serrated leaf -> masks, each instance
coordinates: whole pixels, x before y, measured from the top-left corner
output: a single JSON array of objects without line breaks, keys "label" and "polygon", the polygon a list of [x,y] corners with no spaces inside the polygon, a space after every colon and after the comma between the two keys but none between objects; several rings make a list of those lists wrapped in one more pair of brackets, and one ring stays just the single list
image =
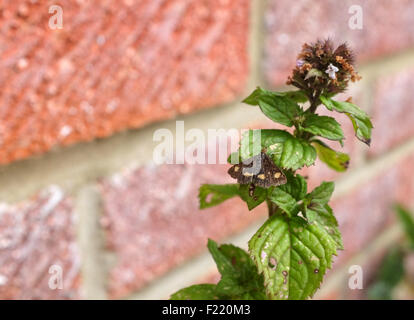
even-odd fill
[{"label": "serrated leaf", "polygon": [[221,275],[232,273],[234,270],[231,259],[220,251],[218,246],[216,242],[210,239],[209,238],[207,247],[216,263],[218,270],[219,271]]},{"label": "serrated leaf", "polygon": [[339,152],[332,149],[326,145],[326,144],[319,140],[315,140],[311,143],[315,148],[317,152],[319,159],[331,168],[339,172],[343,172],[347,170],[349,165],[350,158],[348,154]]},{"label": "serrated leaf", "polygon": [[253,209],[259,205],[263,202],[264,202],[267,196],[267,189],[259,187],[256,186],[252,198],[249,194],[249,186],[247,185],[240,185],[239,190],[239,195],[242,200],[245,201],[248,207],[249,211]]},{"label": "serrated leaf", "polygon": [[305,208],[305,214],[307,218],[309,223],[318,225],[334,239],[337,244],[337,249],[343,250],[343,244],[341,234],[338,228],[338,223],[334,215],[331,207],[327,204],[323,205],[317,205],[312,208]]},{"label": "serrated leaf", "polygon": [[267,90],[262,89],[261,87],[257,87],[249,96],[245,98],[242,102],[253,106],[257,106],[259,104],[259,100],[261,96],[267,95],[269,94]]},{"label": "serrated leaf", "polygon": [[259,187],[256,187],[252,198],[249,194],[249,185],[230,184],[218,185],[209,184],[205,184],[200,187],[199,191],[200,209],[204,209],[212,207],[220,204],[226,200],[238,196],[247,204],[249,210],[253,209],[259,205],[266,199],[267,193],[267,189]]},{"label": "serrated leaf", "polygon": [[267,117],[276,122],[288,126],[292,126],[294,119],[301,113],[301,109],[295,100],[302,100],[305,98],[303,93],[295,92],[296,93],[288,92],[274,92],[262,89],[263,88],[258,87],[253,93],[243,100],[243,102],[252,105],[259,105],[262,111]]},{"label": "serrated leaf", "polygon": [[258,87],[249,95],[249,96],[242,101],[242,102],[250,105],[257,106],[259,105],[259,101],[261,97],[268,96],[272,97],[276,96],[281,97],[286,97],[294,101],[294,102],[301,103],[308,101],[308,98],[305,92],[301,90],[286,91],[282,92],[278,92],[262,89],[264,88]]},{"label": "serrated leaf", "polygon": [[208,248],[214,259],[218,269],[222,277],[216,288],[216,293],[222,296],[233,299],[243,299],[254,298],[263,299],[267,297],[264,294],[263,277],[258,274],[256,266],[248,254],[243,250],[235,246],[226,244],[219,247],[213,240],[209,239],[208,244]]},{"label": "serrated leaf", "polygon": [[395,209],[397,212],[397,214],[402,225],[405,231],[405,233],[411,247],[412,248],[414,249],[414,219],[411,213],[401,205],[395,205]]},{"label": "serrated leaf", "polygon": [[279,96],[284,96],[296,102],[297,103],[303,103],[308,101],[308,98],[305,92],[301,90],[293,90],[295,91],[278,92],[277,94],[281,95]]},{"label": "serrated leaf", "polygon": [[296,117],[300,114],[301,110],[298,104],[292,100],[286,97],[280,96],[267,96],[259,98],[259,105],[263,113],[270,119],[278,123],[288,126],[292,126]]},{"label": "serrated leaf", "polygon": [[267,149],[267,154],[275,161],[276,165],[280,165],[280,158],[283,150],[283,146],[286,140],[293,138],[291,134],[287,132],[282,130],[270,129],[260,129],[258,130],[250,130],[244,133],[240,142],[240,156],[243,161],[248,159],[260,153],[264,147]]},{"label": "serrated leaf", "polygon": [[227,275],[222,276],[221,279],[217,285],[216,289],[220,294],[221,295],[227,298],[234,299],[242,295],[246,292],[246,288],[241,285],[238,280],[238,279],[232,276],[227,274]]},{"label": "serrated leaf", "polygon": [[324,205],[328,203],[331,197],[334,190],[334,182],[322,182],[320,186],[316,187],[307,197],[310,202],[310,204],[313,204]]},{"label": "serrated leaf", "polygon": [[270,217],[249,242],[249,247],[250,255],[257,265],[259,272],[264,275],[266,291],[269,297],[273,299],[288,299],[292,300],[299,299],[305,299],[312,296],[321,283],[326,270],[331,267],[332,261],[332,257],[336,252],[337,244],[334,239],[317,225],[311,225],[301,218],[297,217],[286,219],[280,216],[275,215]]},{"label": "serrated leaf", "polygon": [[285,174],[287,178],[287,183],[283,185],[276,187],[286,192],[292,196],[298,201],[302,200],[305,196],[307,193],[307,183],[304,177],[299,174],[294,175],[294,174],[288,171]]},{"label": "serrated leaf", "polygon": [[210,208],[219,204],[235,196],[239,195],[239,185],[237,184],[213,185],[215,184],[203,184],[199,189],[199,193],[200,209]]},{"label": "serrated leaf", "polygon": [[212,284],[198,284],[200,285],[195,285],[182,289],[175,293],[171,295],[170,300],[217,300],[220,298],[215,294],[216,285]]},{"label": "serrated leaf", "polygon": [[334,110],[338,112],[346,114],[350,119],[353,125],[355,133],[358,139],[365,143],[369,146],[371,139],[371,133],[373,126],[369,116],[361,109],[357,106],[351,103],[347,102],[342,102],[334,100],[325,96],[321,95],[320,98],[321,102],[331,111]]},{"label": "serrated leaf", "polygon": [[314,189],[311,193],[307,195],[304,201],[304,213],[307,219],[310,224],[316,224],[323,230],[328,233],[330,237],[332,237],[337,244],[337,249],[343,249],[343,245],[341,236],[340,232],[338,228],[338,223],[333,213],[332,208],[328,204],[334,190],[334,182],[323,182],[321,185]]},{"label": "serrated leaf", "polygon": [[313,134],[314,135],[326,138],[332,140],[336,141],[340,141],[344,139],[344,135],[340,125],[334,118],[326,116],[322,116],[315,114],[307,114],[305,120],[302,124],[302,130]]},{"label": "serrated leaf", "polygon": [[307,141],[296,138],[292,136],[284,142],[280,160],[280,164],[282,168],[296,170],[306,165],[307,167],[315,163],[316,157],[316,151],[314,147],[310,145]]},{"label": "serrated leaf", "polygon": [[289,216],[291,216],[297,204],[297,200],[288,193],[279,188],[274,188],[271,194],[270,193],[269,199],[273,202]]}]

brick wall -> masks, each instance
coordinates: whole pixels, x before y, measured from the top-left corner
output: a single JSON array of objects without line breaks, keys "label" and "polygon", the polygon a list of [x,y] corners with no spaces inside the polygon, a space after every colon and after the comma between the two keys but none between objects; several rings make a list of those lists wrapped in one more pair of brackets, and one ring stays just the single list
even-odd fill
[{"label": "brick wall", "polygon": [[[329,36],[336,42],[347,41],[356,51],[362,80],[341,97],[351,97],[373,117],[374,129],[371,149],[355,141],[350,124],[338,115],[347,136],[344,150],[352,155],[350,170],[344,174],[333,173],[321,163],[305,170],[311,188],[323,180],[336,179],[337,185],[332,204],[339,221],[345,245],[318,294],[318,298],[363,298],[365,290],[348,290],[348,265],[363,265],[366,283],[372,276],[385,249],[398,240],[401,234],[390,206],[396,200],[414,208],[414,136],[412,107],[414,66],[414,1],[356,0],[296,0],[247,0],[57,1],[63,10],[63,28],[54,30],[48,26],[50,1],[25,2],[5,0],[0,8],[0,299],[165,298],[179,288],[194,283],[217,280],[214,264],[205,250],[207,238],[244,245],[265,217],[265,207],[248,212],[241,200],[233,199],[218,207],[202,211],[198,210],[197,191],[201,183],[227,183],[226,165],[155,165],[152,160],[154,131],[163,127],[174,131],[176,119],[184,120],[186,129],[244,128],[270,127],[270,123],[254,108],[242,105],[238,102],[257,85],[273,89],[282,89],[302,42]],[[351,5],[359,5],[363,11],[363,29],[350,29]],[[54,265],[60,266],[63,273],[63,289],[51,290],[48,285]]]}]

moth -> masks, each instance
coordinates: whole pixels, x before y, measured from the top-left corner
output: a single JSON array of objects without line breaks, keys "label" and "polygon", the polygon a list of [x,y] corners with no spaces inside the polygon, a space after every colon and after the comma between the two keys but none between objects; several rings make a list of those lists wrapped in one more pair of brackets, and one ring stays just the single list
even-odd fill
[{"label": "moth", "polygon": [[261,153],[238,164],[233,165],[228,171],[228,173],[232,178],[236,179],[239,184],[249,185],[249,196],[253,198],[255,187],[257,186],[265,188],[269,188],[271,186],[278,186],[286,183],[287,179],[283,172],[278,168],[267,154],[262,151]]}]

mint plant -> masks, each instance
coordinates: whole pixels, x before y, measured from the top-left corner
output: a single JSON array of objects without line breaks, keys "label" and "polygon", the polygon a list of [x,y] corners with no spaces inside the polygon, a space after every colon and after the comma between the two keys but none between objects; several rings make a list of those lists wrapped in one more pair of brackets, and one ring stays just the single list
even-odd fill
[{"label": "mint plant", "polygon": [[336,141],[342,146],[345,138],[340,124],[332,117],[317,114],[320,105],[333,112],[345,113],[352,123],[357,138],[368,145],[370,144],[372,124],[368,115],[350,100],[340,101],[334,99],[335,95],[346,90],[349,82],[361,79],[353,68],[354,56],[345,43],[335,49],[330,39],[304,45],[296,61],[296,65],[287,83],[297,89],[285,92],[274,92],[257,87],[243,102],[252,106],[258,106],[269,119],[292,129],[288,131],[273,129],[250,130],[242,136],[239,151],[229,156],[229,162],[238,167],[232,167],[232,177],[240,169],[246,170],[254,168],[255,159],[265,158],[256,156],[265,152],[283,176],[274,169],[276,180],[271,180],[267,169],[259,167],[257,172],[241,171],[239,183],[222,185],[202,185],[199,191],[200,209],[208,208],[219,204],[228,199],[238,196],[246,203],[250,211],[262,203],[267,203],[269,218],[249,241],[247,252],[232,245],[218,245],[209,239],[208,247],[222,276],[218,285],[209,284],[195,285],[181,290],[172,295],[171,299],[304,299],[311,298],[320,285],[327,270],[332,264],[333,255],[343,247],[337,221],[328,203],[334,190],[334,182],[324,182],[309,193],[307,189],[307,180],[296,171],[303,167],[313,165],[317,157],[332,169],[341,172],[347,170],[350,159],[348,155],[333,149],[326,144],[323,139]]}]

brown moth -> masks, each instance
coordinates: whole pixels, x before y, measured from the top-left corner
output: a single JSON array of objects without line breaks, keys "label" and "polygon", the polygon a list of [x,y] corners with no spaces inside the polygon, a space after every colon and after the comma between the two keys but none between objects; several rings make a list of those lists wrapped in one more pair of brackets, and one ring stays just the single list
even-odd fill
[{"label": "brown moth", "polygon": [[279,169],[265,152],[261,152],[261,153],[246,160],[239,164],[233,165],[228,171],[228,173],[232,178],[237,179],[238,184],[249,184],[249,195],[253,197],[255,186],[266,188],[273,186],[277,186],[285,184],[287,181],[286,177],[280,169]]}]

